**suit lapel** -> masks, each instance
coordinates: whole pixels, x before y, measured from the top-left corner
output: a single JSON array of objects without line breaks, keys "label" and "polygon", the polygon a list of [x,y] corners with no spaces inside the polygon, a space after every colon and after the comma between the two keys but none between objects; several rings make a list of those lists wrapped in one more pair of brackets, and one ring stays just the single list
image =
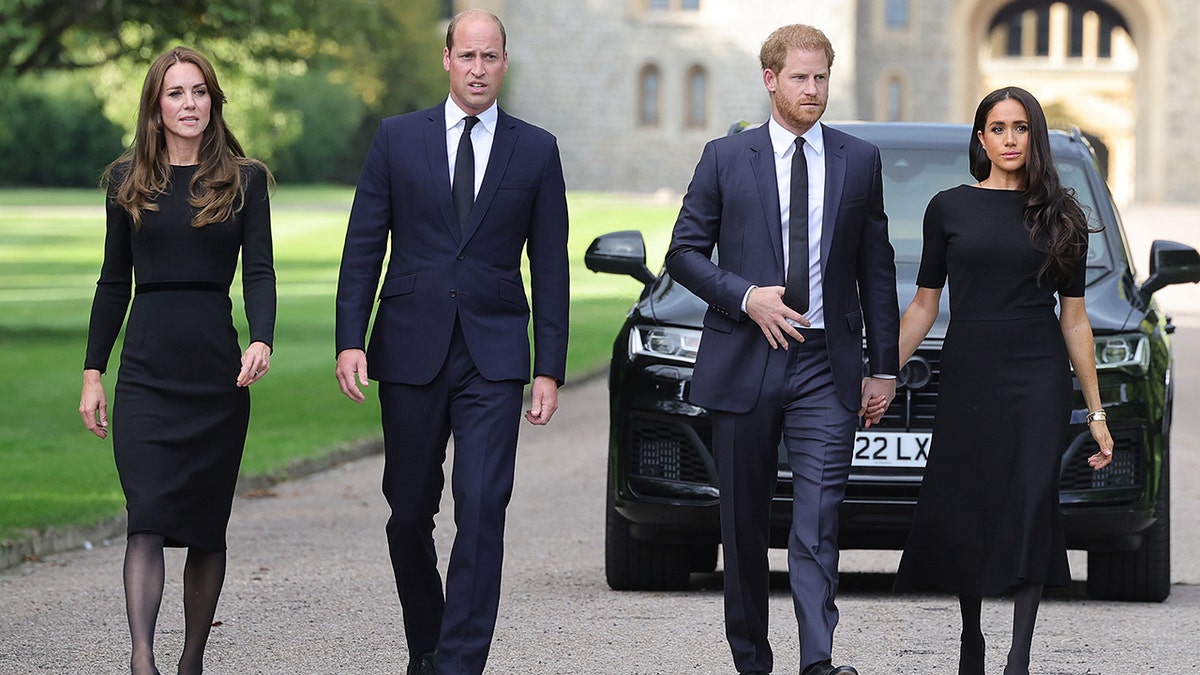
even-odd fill
[{"label": "suit lapel", "polygon": [[778,182],[773,149],[767,125],[765,124],[746,133],[754,133],[756,136],[750,146],[750,161],[758,188],[765,217],[763,222],[769,229],[768,236],[779,275],[782,280],[784,267],[781,214],[778,190]]},{"label": "suit lapel", "polygon": [[846,154],[842,144],[835,141],[829,129],[825,126],[824,131],[827,157],[826,164],[825,195],[823,205],[823,215],[820,262],[823,279],[825,275],[825,267],[828,260],[835,227],[840,209],[847,166]]},{"label": "suit lapel", "polygon": [[428,158],[434,199],[443,216],[444,224],[456,241],[460,238],[460,229],[452,200],[446,140],[445,112],[445,103],[428,110],[428,121],[424,132],[426,152]]},{"label": "suit lapel", "polygon": [[514,151],[518,136],[515,121],[502,110],[498,110],[498,116],[490,154],[482,182],[467,224],[464,231],[462,245],[466,244],[478,229],[496,194],[499,185]]}]

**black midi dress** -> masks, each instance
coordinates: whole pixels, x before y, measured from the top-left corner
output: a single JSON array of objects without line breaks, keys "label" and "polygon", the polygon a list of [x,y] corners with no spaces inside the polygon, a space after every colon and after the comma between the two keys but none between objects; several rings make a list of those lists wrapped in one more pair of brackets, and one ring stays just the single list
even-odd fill
[{"label": "black midi dress", "polygon": [[1056,311],[1056,296],[1083,297],[1086,259],[1078,260],[1071,284],[1039,284],[1035,275],[1046,254],[1036,251],[1023,224],[1024,194],[965,185],[941,192],[932,199],[925,214],[923,253],[917,284],[930,289],[949,285],[950,319],[942,352],[941,379],[930,451],[912,527],[895,582],[897,590],[936,590],[975,597],[998,595],[1027,582],[1053,586],[1070,583],[1058,492],[1060,456],[1071,413],[1072,384],[1069,360]]},{"label": "black midi dress", "polygon": [[191,223],[197,210],[188,203],[190,183],[197,170],[195,166],[172,166],[169,189],[153,201],[159,209],[143,211],[141,227],[135,230],[131,216],[114,201],[115,177],[108,198],[104,259],[91,313],[85,369],[105,370],[128,308],[129,313],[114,396],[111,427],[116,464],[127,503],[128,533],[162,534],[167,545],[222,551],[249,420],[250,391],[236,386],[242,350],[233,321],[229,291],[241,253],[243,294],[250,340],[273,344],[276,298],[266,172],[254,165],[241,169],[244,194],[239,208],[227,221],[196,228]]}]

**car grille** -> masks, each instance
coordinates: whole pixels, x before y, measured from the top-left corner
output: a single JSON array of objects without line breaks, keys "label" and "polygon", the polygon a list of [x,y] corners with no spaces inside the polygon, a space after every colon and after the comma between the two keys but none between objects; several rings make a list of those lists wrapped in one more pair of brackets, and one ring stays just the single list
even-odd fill
[{"label": "car grille", "polygon": [[845,499],[850,502],[906,503],[916,503],[920,488],[920,482],[895,482],[884,480],[872,480],[860,478],[852,478],[846,486]]},{"label": "car grille", "polygon": [[1088,435],[1080,450],[1069,458],[1062,470],[1059,489],[1062,493],[1110,489],[1140,488],[1144,483],[1143,440],[1144,434],[1140,427],[1111,429],[1114,442],[1114,456],[1110,465],[1096,472],[1087,463],[1088,457],[1099,451],[1099,446]]},{"label": "car grille", "polygon": [[927,348],[918,350],[914,356],[902,369],[897,381],[897,392],[894,400],[880,422],[872,427],[882,430],[905,431],[927,431],[932,429],[937,398],[940,385],[940,344],[938,349]]},{"label": "car grille", "polygon": [[[711,451],[711,429],[706,425],[693,426],[668,415],[633,413],[628,418],[626,447],[632,450],[625,459],[630,477],[716,487],[717,477]],[[1094,491],[1139,489],[1144,484],[1143,431],[1140,427],[1112,428],[1116,451],[1112,464],[1099,471],[1093,471],[1086,460],[1099,449],[1089,435],[1083,440],[1082,447],[1065,462],[1060,475],[1060,492],[1077,494]],[[920,481],[913,476],[908,477],[866,474],[858,472],[847,485],[846,499],[850,501],[886,503],[914,503],[919,491]],[[905,391],[913,409],[919,410],[919,414],[888,415],[895,420],[890,428],[899,429],[906,423],[919,430],[923,425],[932,426],[932,411],[936,394],[936,368],[935,379],[925,388]],[[776,493],[781,497],[790,496],[790,482],[785,463],[781,463],[781,480]]]},{"label": "car grille", "polygon": [[701,437],[699,431],[709,436],[711,432],[706,429],[697,429],[664,416],[635,414],[629,417],[629,428],[631,454],[627,461],[631,475],[635,476],[706,485],[716,484],[715,472],[707,447],[711,439]]}]

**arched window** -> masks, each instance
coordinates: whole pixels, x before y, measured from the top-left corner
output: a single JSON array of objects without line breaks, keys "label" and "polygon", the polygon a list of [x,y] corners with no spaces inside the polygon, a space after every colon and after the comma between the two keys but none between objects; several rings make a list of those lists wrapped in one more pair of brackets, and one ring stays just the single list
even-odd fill
[{"label": "arched window", "polygon": [[1113,58],[1113,37],[1123,40],[1127,37],[1127,29],[1123,17],[1107,3],[1089,0],[1066,0],[1037,6],[1021,1],[1010,2],[999,11],[992,23],[992,57],[1026,58],[1075,59],[1093,60]]},{"label": "arched window", "polygon": [[649,127],[658,126],[660,122],[661,98],[661,75],[657,66],[653,64],[647,64],[641,70],[638,80],[638,120],[640,125]]},{"label": "arched window", "polygon": [[686,77],[685,126],[696,130],[708,127],[708,117],[707,113],[709,84],[706,70],[701,65],[695,65],[688,70]]}]

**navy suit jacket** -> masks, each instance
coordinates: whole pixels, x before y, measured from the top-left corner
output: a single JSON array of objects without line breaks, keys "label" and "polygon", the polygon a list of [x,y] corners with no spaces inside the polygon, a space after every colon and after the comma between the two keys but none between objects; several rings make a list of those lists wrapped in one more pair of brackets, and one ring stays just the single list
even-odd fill
[{"label": "navy suit jacket", "polygon": [[[427,384],[437,375],[447,355],[456,316],[475,365],[486,380],[529,380],[531,372],[528,324],[531,313],[521,270],[521,252],[527,248],[531,278],[535,352],[532,374],[552,376],[561,384],[565,376],[569,302],[567,243],[568,222],[562,166],[555,138],[546,131],[499,111],[491,153],[468,225],[461,229],[452,203],[443,105],[386,119],[380,125],[361,172],[348,225],[337,290],[336,349],[363,348],[378,288],[378,307],[367,348],[370,377],[381,381],[418,385]],[[391,239],[387,271],[380,290],[379,275]]]},{"label": "navy suit jacket", "polygon": [[[694,404],[720,411],[745,413],[757,404],[771,347],[757,324],[741,311],[741,303],[750,286],[782,286],[785,282],[780,208],[774,156],[768,126],[759,127],[707,143],[684,199],[665,264],[672,277],[709,304],[689,395]],[[821,255],[822,288],[827,347],[839,401],[851,411],[861,407],[862,347],[864,325],[870,373],[897,374],[899,314],[895,276],[894,252],[888,238],[879,152],[873,144],[824,126],[826,177]],[[715,245],[718,261],[711,260]]]}]

